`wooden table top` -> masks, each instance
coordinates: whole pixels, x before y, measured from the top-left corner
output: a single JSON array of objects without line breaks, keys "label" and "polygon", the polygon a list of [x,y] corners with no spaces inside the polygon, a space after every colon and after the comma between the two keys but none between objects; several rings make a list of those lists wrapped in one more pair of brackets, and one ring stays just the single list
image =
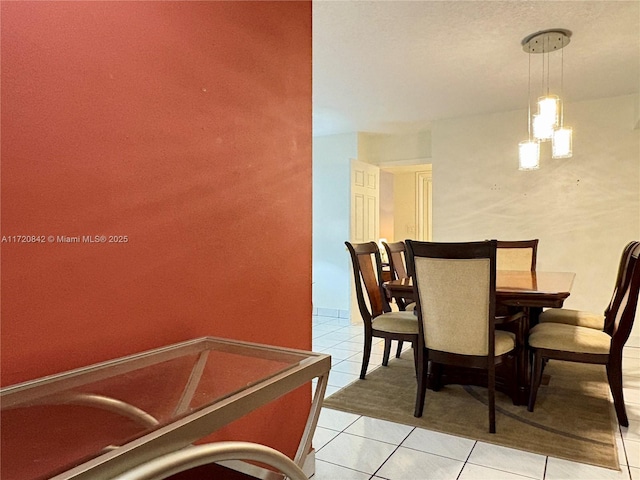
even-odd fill
[{"label": "wooden table top", "polygon": [[496,277],[496,290],[502,292],[527,292],[533,294],[569,294],[571,290],[575,276],[575,274],[570,272],[552,272],[538,271],[540,272],[498,270]]},{"label": "wooden table top", "polygon": [[[563,302],[570,294],[575,276],[573,272],[519,271],[497,270],[496,275],[496,294],[499,301],[508,305],[542,307],[561,307]],[[391,296],[399,296],[411,299],[413,292],[413,287],[411,278],[406,278],[385,283],[385,287],[389,292]]]}]

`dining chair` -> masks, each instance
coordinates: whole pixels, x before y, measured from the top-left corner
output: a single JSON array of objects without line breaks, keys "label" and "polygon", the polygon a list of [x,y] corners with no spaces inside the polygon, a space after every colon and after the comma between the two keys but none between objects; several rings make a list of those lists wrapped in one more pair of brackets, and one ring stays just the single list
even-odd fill
[{"label": "dining chair", "polygon": [[612,333],[612,324],[610,320],[605,326],[605,318],[611,320],[612,317],[607,313],[616,306],[614,305],[621,300],[621,293],[625,291],[625,288],[630,278],[629,273],[629,265],[634,247],[640,243],[636,241],[632,241],[625,246],[621,255],[616,280],[611,298],[609,303],[602,314],[579,310],[559,308],[551,308],[546,310],[539,315],[539,323],[545,323],[547,322],[565,324],[603,330],[610,334]]},{"label": "dining chair", "polygon": [[556,360],[605,365],[609,384],[619,424],[627,427],[629,423],[624,402],[622,379],[622,351],[632,329],[636,311],[640,286],[640,266],[637,259],[640,254],[640,242],[632,247],[627,268],[629,278],[619,295],[619,301],[615,301],[607,314],[605,325],[611,324],[611,332],[573,325],[549,322],[536,325],[529,333],[528,343],[533,355],[533,366],[528,411],[533,411],[545,363],[550,360]]},{"label": "dining chair", "polygon": [[412,344],[415,362],[416,346],[418,338],[418,320],[412,311],[391,311],[382,286],[382,264],[379,248],[375,242],[355,244],[345,242],[351,256],[358,307],[364,324],[364,335],[365,339],[360,379],[364,379],[367,371],[372,345],[373,337],[384,339],[383,367],[388,365],[392,340],[401,341],[407,341]]},{"label": "dining chair", "polygon": [[[388,243],[383,241],[382,243],[386,251],[392,274],[392,279],[401,279],[409,277],[406,267],[406,247],[404,241]],[[400,297],[395,299],[399,309],[402,310],[411,310],[416,307],[414,301],[408,301],[405,299]]]},{"label": "dining chair", "polygon": [[[391,279],[397,279],[408,278],[406,267],[406,247],[403,241],[388,243],[383,241],[382,244],[385,249],[391,270]],[[401,297],[393,297],[400,311],[408,310],[413,311],[415,307],[415,302]],[[403,343],[399,340],[396,353],[396,358],[400,357],[402,350]]]},{"label": "dining chair", "polygon": [[534,271],[536,270],[538,239],[530,240],[504,241],[497,240],[497,270],[511,270]]},{"label": "dining chair", "polygon": [[[433,370],[439,370],[440,364],[485,369],[487,373],[487,381],[489,408],[489,431],[495,434],[495,370],[497,365],[503,362],[509,363],[513,390],[512,397],[517,396],[517,360],[515,335],[510,332],[496,330],[496,257],[497,241],[454,243],[437,243],[406,240],[408,271],[412,277],[418,315],[418,344],[417,351],[418,385],[414,416],[422,417],[426,392],[429,361]],[[509,321],[521,318],[525,313],[517,312]],[[433,379],[435,389],[439,389],[439,378]]]}]

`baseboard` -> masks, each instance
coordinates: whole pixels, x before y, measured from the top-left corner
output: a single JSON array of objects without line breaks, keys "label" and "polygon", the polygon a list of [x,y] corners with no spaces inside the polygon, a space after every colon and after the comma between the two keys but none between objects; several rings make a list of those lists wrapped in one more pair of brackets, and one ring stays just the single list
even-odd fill
[{"label": "baseboard", "polygon": [[335,318],[347,319],[351,318],[348,310],[339,309],[335,308],[317,307],[313,307],[313,314],[319,316]]}]

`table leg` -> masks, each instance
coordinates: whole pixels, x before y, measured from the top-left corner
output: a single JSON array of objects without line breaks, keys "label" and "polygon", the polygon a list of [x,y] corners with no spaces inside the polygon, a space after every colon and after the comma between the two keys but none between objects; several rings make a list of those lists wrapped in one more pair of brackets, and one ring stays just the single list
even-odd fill
[{"label": "table leg", "polygon": [[[542,307],[529,307],[529,329],[534,327],[535,326],[539,323],[539,317],[543,310]],[[528,335],[528,330],[527,333]]]},{"label": "table leg", "polygon": [[298,449],[294,458],[294,462],[301,468],[302,468],[311,447],[312,438],[316,428],[320,413],[328,381],[328,372],[320,377],[319,376],[313,398],[312,405]]},{"label": "table leg", "polygon": [[523,331],[521,332],[523,343],[520,348],[518,363],[519,394],[518,399],[520,405],[526,405],[528,402],[529,392],[531,381],[531,360],[527,346],[527,341],[529,330],[539,323],[539,317],[542,312],[542,307],[527,307],[526,311],[527,315],[527,320],[523,324]]}]

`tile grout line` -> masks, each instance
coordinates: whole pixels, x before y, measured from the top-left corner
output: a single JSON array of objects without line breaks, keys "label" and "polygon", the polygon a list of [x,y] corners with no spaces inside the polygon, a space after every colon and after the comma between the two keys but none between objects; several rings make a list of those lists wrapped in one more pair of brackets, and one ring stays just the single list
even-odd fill
[{"label": "tile grout line", "polygon": [[405,437],[387,457],[382,463],[374,472],[372,475],[372,477],[376,476],[377,474],[382,468],[389,460],[394,454],[396,452],[397,452],[401,445],[417,427],[413,427],[412,429]]}]

